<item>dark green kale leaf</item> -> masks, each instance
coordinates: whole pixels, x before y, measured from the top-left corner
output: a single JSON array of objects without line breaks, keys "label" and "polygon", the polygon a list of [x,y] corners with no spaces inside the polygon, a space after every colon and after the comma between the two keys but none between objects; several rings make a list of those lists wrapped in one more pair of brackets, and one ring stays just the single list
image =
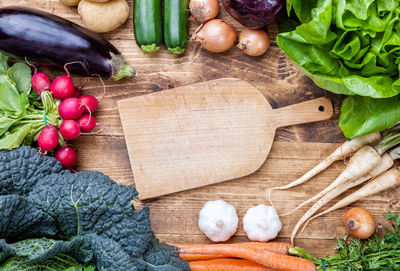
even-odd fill
[{"label": "dark green kale leaf", "polygon": [[146,265],[140,257],[131,257],[117,242],[112,239],[105,238],[101,237],[96,234],[90,234],[77,238],[84,240],[84,249],[92,251],[94,255],[94,260],[97,270],[117,271],[121,270],[128,271],[146,271]]},{"label": "dark green kale leaf", "polygon": [[0,208],[1,212],[0,229],[0,238],[7,240],[7,242],[11,242],[35,237],[52,236],[57,232],[55,220],[47,214],[35,207],[36,206],[26,199],[17,195],[7,195],[5,196],[0,196]]},{"label": "dark green kale leaf", "polygon": [[[89,267],[83,267],[87,264],[94,264],[99,271],[159,271],[190,270],[187,263],[181,260],[172,247],[159,243],[152,232],[149,217],[149,210],[146,206],[140,211],[136,211],[130,203],[139,195],[134,188],[119,185],[102,173],[85,171],[77,173],[62,170],[61,165],[54,159],[37,154],[34,149],[23,147],[9,151],[0,151],[0,216],[3,218],[0,223],[0,248],[0,270],[68,270],[59,265],[64,256],[73,258],[64,262],[72,262],[69,270],[94,271]],[[39,269],[34,265],[39,263],[44,269]]]},{"label": "dark green kale leaf", "polygon": [[183,271],[190,270],[189,265],[187,262],[181,260],[176,252],[176,248],[171,246],[159,243],[158,239],[153,237],[147,250],[144,255],[144,259],[146,262],[147,267],[146,268],[147,271]]},{"label": "dark green kale leaf", "polygon": [[16,194],[17,195],[24,195],[28,194],[37,181],[50,174],[55,173],[60,173],[62,170],[62,165],[55,159],[47,156],[39,155],[32,147],[22,147],[9,151],[4,150],[0,151],[0,195]]},{"label": "dark green kale leaf", "polygon": [[146,249],[150,241],[152,232],[151,231],[148,208],[144,208],[139,212],[135,211],[132,206],[131,201],[137,197],[137,193],[134,188],[126,186],[121,186],[112,181],[108,176],[98,172],[93,172],[86,171],[77,173],[54,174],[49,175],[39,180],[29,195],[29,199],[40,209],[47,213],[56,220],[59,235],[63,238],[67,238],[91,233],[95,233],[102,237],[112,239],[118,242],[125,251],[132,256],[137,256],[142,254]]}]

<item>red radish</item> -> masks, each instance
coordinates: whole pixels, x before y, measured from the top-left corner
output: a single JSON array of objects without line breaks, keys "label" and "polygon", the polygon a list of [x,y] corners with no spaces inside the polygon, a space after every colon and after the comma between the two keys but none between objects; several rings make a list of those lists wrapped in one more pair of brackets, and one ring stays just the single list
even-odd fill
[{"label": "red radish", "polygon": [[50,125],[45,126],[41,132],[40,133],[38,139],[38,144],[41,149],[46,153],[51,150],[55,149],[58,145],[59,137],[57,129],[53,125],[49,124]]},{"label": "red radish", "polygon": [[78,98],[82,96],[82,92],[80,88],[76,87],[75,87],[73,96],[72,97]]},{"label": "red radish", "polygon": [[63,137],[67,139],[72,140],[76,138],[80,135],[80,125],[74,120],[65,120],[61,123],[60,128],[60,132]]},{"label": "red radish", "polygon": [[50,89],[54,98],[62,100],[72,96],[74,93],[74,88],[75,88],[72,80],[69,76],[65,75],[63,76],[57,77],[52,83]]},{"label": "red radish", "polygon": [[82,103],[82,104],[86,105],[84,108],[84,112],[89,114],[94,112],[97,108],[99,103],[105,96],[106,92],[106,88],[104,83],[100,76],[98,76],[103,86],[103,94],[101,98],[97,100],[94,96],[90,95],[84,95],[79,98]]},{"label": "red radish", "polygon": [[38,73],[35,72],[35,73],[32,77],[31,81],[32,87],[39,96],[40,96],[43,91],[48,90],[49,90],[51,85],[51,81],[48,75],[40,72]]},{"label": "red radish", "polygon": [[71,97],[62,101],[59,106],[58,111],[61,117],[62,118],[67,120],[70,119],[76,119],[80,117],[83,114],[85,106],[82,103],[78,98]]},{"label": "red radish", "polygon": [[35,92],[39,95],[39,99],[40,97],[42,92],[46,90],[49,90],[51,85],[51,80],[47,74],[43,73],[37,72],[37,67],[29,62],[25,56],[25,60],[26,62],[29,66],[34,68],[34,74],[31,79],[32,88],[33,88]]},{"label": "red radish", "polygon": [[55,151],[54,156],[63,166],[63,167],[67,169],[71,169],[75,164],[77,159],[76,153],[73,148],[72,148],[68,146],[64,146],[59,148]]},{"label": "red radish", "polygon": [[86,105],[83,109],[85,113],[92,113],[97,109],[99,101],[93,96],[91,95],[84,95],[79,98],[79,99],[82,104]]},{"label": "red radish", "polygon": [[67,75],[60,76],[55,79],[52,83],[50,87],[50,91],[51,91],[54,98],[62,100],[73,96],[75,91],[75,87],[73,82],[71,78],[70,79],[70,74],[67,68],[66,67],[71,64],[79,63],[81,62],[72,62],[64,65],[64,68],[67,74]]},{"label": "red radish", "polygon": [[83,114],[77,121],[80,127],[80,130],[85,133],[89,133],[95,128],[97,124],[95,118],[88,114]]}]

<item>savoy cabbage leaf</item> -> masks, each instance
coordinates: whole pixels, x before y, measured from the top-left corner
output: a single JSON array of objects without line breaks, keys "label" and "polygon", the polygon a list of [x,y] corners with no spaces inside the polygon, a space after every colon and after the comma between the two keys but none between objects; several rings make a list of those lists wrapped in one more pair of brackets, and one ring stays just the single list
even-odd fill
[{"label": "savoy cabbage leaf", "polygon": [[17,241],[33,237],[50,236],[54,235],[56,232],[55,220],[47,214],[35,207],[33,203],[22,197],[17,195],[7,195],[5,196],[0,196],[0,208],[1,212],[0,227],[0,237],[8,241]]},{"label": "savoy cabbage leaf", "polygon": [[31,188],[35,185],[37,181],[43,178],[43,177],[52,173],[60,173],[62,170],[62,165],[55,159],[47,156],[39,155],[32,147],[21,147],[10,151],[4,150],[0,151],[0,195],[16,194],[17,195],[25,195],[30,192]]},{"label": "savoy cabbage leaf", "polygon": [[136,198],[137,193],[134,188],[126,186],[120,186],[114,182],[107,176],[98,172],[93,172],[85,171],[77,173],[53,174],[45,177],[38,182],[29,195],[29,199],[39,208],[47,213],[56,220],[60,235],[68,238],[85,234],[95,233],[102,237],[112,239],[118,242],[123,249],[129,254],[136,257],[145,251],[150,241],[152,232],[150,227],[149,212],[148,208],[143,208],[140,212],[136,212],[130,202]]},{"label": "savoy cabbage leaf", "polygon": [[54,258],[48,259],[40,263],[33,262],[29,261],[26,257],[13,257],[8,259],[5,263],[0,266],[0,271],[92,271],[96,270],[92,267],[86,267],[82,264],[77,261],[72,257],[68,255],[58,254]]},{"label": "savoy cabbage leaf", "polygon": [[146,271],[173,271],[190,270],[188,263],[181,260],[176,252],[175,248],[171,246],[159,243],[159,241],[154,237],[153,237],[147,250],[144,255],[144,259],[146,263]]},{"label": "savoy cabbage leaf", "polygon": [[119,243],[111,239],[101,237],[96,234],[91,234],[79,237],[84,240],[85,240],[84,245],[85,244],[84,248],[93,251],[95,265],[98,270],[107,270],[114,271],[112,270],[137,271],[142,271],[146,270],[146,265],[143,260],[139,257],[131,257],[119,244]]},{"label": "savoy cabbage leaf", "polygon": [[[178,257],[175,248],[159,243],[151,229],[149,217],[149,209],[145,207],[139,211],[135,210],[130,202],[139,195],[133,187],[119,185],[102,173],[85,171],[74,173],[64,170],[56,159],[37,154],[33,148],[22,147],[9,151],[0,151],[0,223],[0,270],[73,270],[94,271],[93,267],[85,267],[86,264],[92,264],[99,271],[159,271],[190,270],[188,264]],[[64,256],[68,258],[65,262],[72,262],[67,268],[60,265]],[[36,269],[39,263],[47,269]]]},{"label": "savoy cabbage leaf", "polygon": [[26,257],[26,260],[30,262],[38,262],[53,258],[58,254],[67,254],[72,256],[76,259],[83,263],[90,263],[93,258],[93,254],[90,250],[84,249],[84,240],[79,238],[75,238],[70,241],[56,240],[45,238],[30,238],[32,239],[27,239],[14,243],[8,244],[4,239],[0,240],[0,250],[7,253],[7,256],[11,256]]}]

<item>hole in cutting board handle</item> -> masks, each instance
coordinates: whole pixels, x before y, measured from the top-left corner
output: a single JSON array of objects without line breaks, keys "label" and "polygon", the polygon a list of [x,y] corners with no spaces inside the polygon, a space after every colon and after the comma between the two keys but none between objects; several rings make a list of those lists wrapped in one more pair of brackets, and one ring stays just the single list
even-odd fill
[{"label": "hole in cutting board handle", "polygon": [[318,107],[318,109],[320,112],[324,112],[325,111],[325,107],[321,105],[321,106]]}]

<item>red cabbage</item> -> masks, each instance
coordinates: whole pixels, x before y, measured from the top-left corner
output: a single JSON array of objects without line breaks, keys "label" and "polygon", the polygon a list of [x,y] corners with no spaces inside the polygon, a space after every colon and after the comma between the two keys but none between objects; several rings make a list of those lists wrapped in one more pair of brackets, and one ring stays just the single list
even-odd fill
[{"label": "red cabbage", "polygon": [[276,16],[282,8],[284,4],[284,1],[278,0],[222,0],[223,5],[230,15],[243,25],[249,28],[256,29],[261,28],[273,22]]}]

